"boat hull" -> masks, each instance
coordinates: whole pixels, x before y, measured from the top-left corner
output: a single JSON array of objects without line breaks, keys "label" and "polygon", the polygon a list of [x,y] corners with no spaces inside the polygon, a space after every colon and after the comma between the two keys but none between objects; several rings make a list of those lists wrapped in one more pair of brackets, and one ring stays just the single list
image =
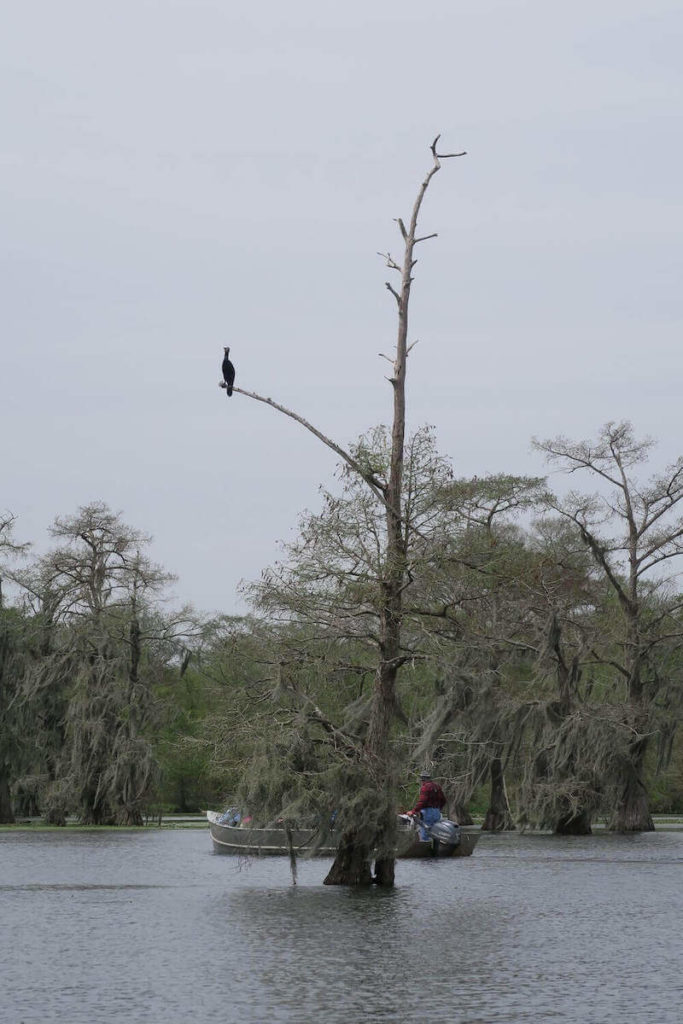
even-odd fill
[{"label": "boat hull", "polygon": [[[247,857],[258,856],[287,856],[290,852],[290,839],[292,849],[297,856],[333,857],[336,853],[336,838],[332,836],[317,842],[315,830],[292,829],[288,835],[284,828],[258,829],[219,824],[219,813],[208,811],[207,818],[215,853],[239,855]],[[456,846],[448,846],[436,840],[421,842],[413,830],[399,830],[396,855],[400,859],[466,857],[472,854],[479,838],[479,830],[469,831],[463,827],[460,831],[460,840]]]},{"label": "boat hull", "polygon": [[459,843],[455,846],[448,846],[437,840],[431,840],[427,842],[423,842],[411,836],[403,845],[400,837],[396,855],[400,859],[458,857],[467,857],[472,855],[479,839],[479,830],[468,831],[461,827]]}]

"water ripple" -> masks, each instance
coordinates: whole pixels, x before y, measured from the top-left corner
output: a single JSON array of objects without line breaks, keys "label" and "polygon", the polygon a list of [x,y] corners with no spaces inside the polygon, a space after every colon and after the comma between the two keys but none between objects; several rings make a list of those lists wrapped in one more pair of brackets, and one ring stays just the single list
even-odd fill
[{"label": "water ripple", "polygon": [[578,1020],[598,1024],[678,1024],[682,989],[681,944],[683,833],[619,837],[483,836],[472,859],[399,863],[395,891],[354,892],[321,885],[329,861],[302,861],[297,888],[291,885],[286,858],[241,861],[212,855],[206,832],[146,832],[121,835],[0,834],[0,964],[3,1020],[11,1024],[179,1024],[221,1021],[225,1024],[306,1024],[322,1018],[326,1024],[420,1021],[424,1024],[575,1024]]}]

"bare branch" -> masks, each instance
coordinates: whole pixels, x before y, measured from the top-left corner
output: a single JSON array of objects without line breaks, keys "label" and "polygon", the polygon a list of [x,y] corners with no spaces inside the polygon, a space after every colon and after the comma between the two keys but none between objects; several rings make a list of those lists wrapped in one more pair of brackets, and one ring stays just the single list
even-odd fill
[{"label": "bare branch", "polygon": [[401,302],[401,298],[399,294],[392,286],[389,281],[384,283],[386,287],[392,294],[395,298],[399,307]]},{"label": "bare branch", "polygon": [[437,153],[436,146],[440,138],[440,134],[438,134],[430,147],[435,161],[438,165],[439,160],[460,157],[467,155],[466,151],[455,153],[443,154]]},{"label": "bare branch", "polygon": [[[233,392],[263,403],[272,407],[299,423],[337,454],[352,469],[366,482],[376,496],[385,504],[385,498],[384,493],[385,487],[372,473],[365,470],[361,464],[342,448],[316,428],[308,421],[298,414],[269,398],[237,387],[233,387]],[[220,381],[219,387],[226,387],[225,381]]]},{"label": "bare branch", "polygon": [[384,259],[387,266],[391,269],[393,269],[400,273],[401,273],[402,269],[400,265],[394,260],[390,253],[383,253],[378,251],[377,254]]},{"label": "bare branch", "polygon": [[322,712],[318,706],[314,704],[310,697],[305,697],[307,703],[312,704],[312,708],[309,714],[309,720],[316,722],[331,736],[340,743],[343,747],[354,759],[358,759],[360,755],[361,741],[356,737],[340,729],[331,722]]}]

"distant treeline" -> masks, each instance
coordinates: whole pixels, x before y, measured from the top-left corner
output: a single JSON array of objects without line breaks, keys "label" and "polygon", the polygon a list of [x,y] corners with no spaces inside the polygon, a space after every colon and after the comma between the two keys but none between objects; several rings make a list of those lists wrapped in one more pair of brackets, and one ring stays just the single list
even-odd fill
[{"label": "distant treeline", "polygon": [[[256,820],[322,821],[370,795],[358,785],[358,754],[367,728],[377,659],[381,584],[386,572],[386,511],[361,478],[346,471],[336,492],[324,492],[322,511],[301,516],[297,538],[246,592],[254,614],[208,620],[186,608],[170,613],[163,600],[171,577],[148,559],[148,538],[98,502],[54,521],[54,550],[35,560],[18,542],[20,527],[9,513],[0,523],[0,822],[35,814],[59,825],[72,815],[83,823],[137,825],[161,811],[189,811],[230,800],[248,808]],[[484,815],[486,828],[534,826],[584,834],[598,817],[620,830],[649,829],[652,811],[683,812],[683,753],[675,738],[683,704],[683,604],[677,580],[683,525],[676,508],[683,495],[683,465],[648,475],[649,441],[637,441],[629,424],[608,424],[594,442],[546,441],[536,447],[588,488],[556,496],[543,479],[498,474],[458,480],[427,429],[407,441],[404,480],[405,583],[398,697],[390,708],[391,744],[400,770],[396,806],[412,803],[414,770],[428,766],[445,787],[453,814],[466,821],[472,809]],[[388,457],[387,433],[379,427],[356,444],[353,456],[380,478]]]}]

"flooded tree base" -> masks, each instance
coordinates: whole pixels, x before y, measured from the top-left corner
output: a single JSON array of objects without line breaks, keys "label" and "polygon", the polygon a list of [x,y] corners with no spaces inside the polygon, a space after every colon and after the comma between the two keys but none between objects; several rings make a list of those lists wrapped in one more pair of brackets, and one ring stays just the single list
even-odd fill
[{"label": "flooded tree base", "polygon": [[[626,783],[622,799],[609,824],[609,830],[620,832],[642,832],[655,831],[655,826],[649,810],[649,801],[647,792],[641,778],[641,770],[642,766],[635,757],[635,763],[632,768],[631,774]],[[644,755],[644,746],[639,755],[641,762]]]},{"label": "flooded tree base", "polygon": [[365,844],[359,841],[357,833],[352,832],[342,835],[333,864],[323,883],[325,885],[364,886],[371,886],[373,879],[370,864],[370,852]]},{"label": "flooded tree base", "polygon": [[509,812],[503,811],[497,811],[489,808],[481,827],[481,831],[514,831],[516,826]]},{"label": "flooded tree base", "polygon": [[583,835],[592,835],[591,818],[589,812],[583,811],[576,814],[569,813],[560,817],[556,823],[553,832],[558,835],[576,836]]},{"label": "flooded tree base", "polygon": [[354,887],[368,887],[374,884],[383,888],[393,888],[395,879],[395,857],[376,857],[374,864],[374,876],[371,869],[372,858],[367,843],[359,842],[357,832],[342,835],[334,862],[323,883],[325,885],[336,885]]},{"label": "flooded tree base", "polygon": [[624,833],[633,832],[644,832],[655,831],[655,825],[647,807],[643,808],[636,807],[619,809],[609,824],[609,830]]},{"label": "flooded tree base", "polygon": [[375,873],[373,881],[376,885],[385,888],[393,888],[395,880],[395,860],[392,856],[391,858],[378,858],[375,862]]},{"label": "flooded tree base", "polygon": [[467,804],[452,800],[448,800],[448,805],[452,817],[460,826],[470,826],[474,824],[474,820],[468,808]]}]

